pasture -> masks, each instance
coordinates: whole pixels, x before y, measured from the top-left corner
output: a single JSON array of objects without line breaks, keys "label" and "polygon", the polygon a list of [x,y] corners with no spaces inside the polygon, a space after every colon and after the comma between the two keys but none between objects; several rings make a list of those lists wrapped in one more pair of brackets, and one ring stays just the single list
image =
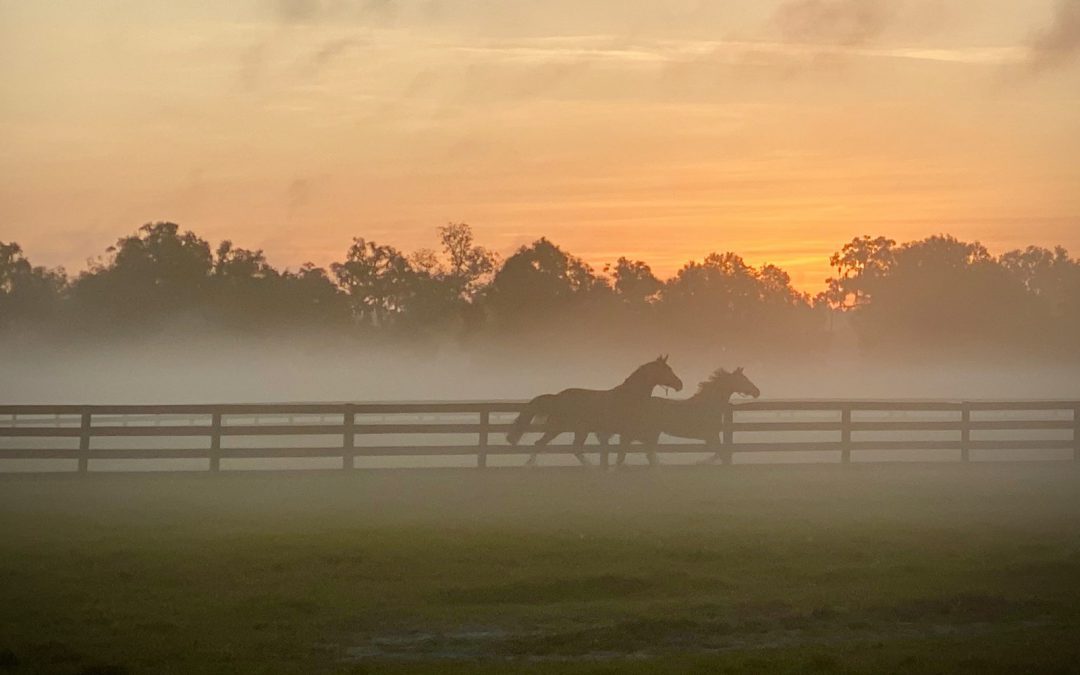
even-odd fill
[{"label": "pasture", "polygon": [[534,672],[1076,672],[1080,646],[1080,465],[1067,462],[664,467],[610,472],[577,468],[276,473],[6,476],[0,482],[0,670],[61,673]]}]

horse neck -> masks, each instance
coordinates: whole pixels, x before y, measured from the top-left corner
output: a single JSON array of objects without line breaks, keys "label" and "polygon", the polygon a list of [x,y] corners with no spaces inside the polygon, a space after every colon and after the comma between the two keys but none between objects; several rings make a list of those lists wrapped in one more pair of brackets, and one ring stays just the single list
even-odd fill
[{"label": "horse neck", "polygon": [[644,372],[636,371],[621,384],[615,388],[616,391],[634,396],[647,397],[651,395],[654,388],[657,386],[655,382],[651,381]]}]

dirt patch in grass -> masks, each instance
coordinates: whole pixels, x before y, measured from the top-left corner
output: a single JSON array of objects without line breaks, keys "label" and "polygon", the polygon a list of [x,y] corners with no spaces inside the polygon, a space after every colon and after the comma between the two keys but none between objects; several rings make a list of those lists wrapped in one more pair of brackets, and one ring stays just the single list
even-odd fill
[{"label": "dirt patch in grass", "polygon": [[974,636],[1041,626],[1048,621],[1034,603],[1013,602],[994,596],[961,595],[950,598],[906,603],[892,607],[849,613],[825,606],[801,612],[780,604],[734,607],[725,615],[700,619],[639,617],[609,622],[554,627],[539,625],[512,628],[491,626],[444,631],[424,630],[369,636],[347,651],[350,661],[383,660],[582,661],[648,658],[677,654],[715,654],[742,651],[883,642],[949,636]]}]

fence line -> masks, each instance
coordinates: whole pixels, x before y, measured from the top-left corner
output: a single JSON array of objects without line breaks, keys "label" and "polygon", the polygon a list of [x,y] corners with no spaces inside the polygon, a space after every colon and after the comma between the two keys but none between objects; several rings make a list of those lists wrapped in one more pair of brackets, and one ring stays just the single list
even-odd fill
[{"label": "fence line", "polygon": [[[78,439],[78,447],[0,447],[0,459],[75,459],[78,472],[89,472],[92,459],[207,459],[210,472],[220,471],[222,459],[340,457],[344,469],[353,469],[359,456],[476,456],[476,466],[486,468],[490,456],[532,452],[532,445],[511,446],[492,442],[511,428],[506,418],[520,410],[520,402],[439,402],[431,403],[349,403],[141,405],[0,405],[0,445],[12,442],[8,439]],[[722,430],[718,444],[664,442],[656,449],[662,453],[717,452],[722,462],[730,463],[734,453],[789,451],[826,451],[838,453],[840,463],[852,462],[852,453],[865,451],[956,450],[961,461],[970,461],[977,451],[1071,450],[1074,460],[1080,460],[1080,401],[1007,401],[767,400],[736,404],[719,412]],[[206,448],[93,448],[94,438],[206,438]],[[222,440],[256,442],[260,437],[335,437],[333,442],[316,447],[292,446],[272,447],[224,446]],[[441,443],[436,445],[357,445],[357,438],[381,438],[420,434]],[[438,435],[473,435],[475,442],[448,445]],[[565,453],[571,447],[567,443],[549,445],[545,452]],[[1020,438],[975,438],[987,434],[1017,434]],[[587,452],[603,451],[602,464],[608,461],[602,446],[588,445]],[[807,440],[807,434],[830,435],[829,439]],[[752,434],[783,435],[754,441]],[[918,435],[943,434],[949,438],[923,438]],[[470,417],[469,421],[447,421],[447,417]]]}]

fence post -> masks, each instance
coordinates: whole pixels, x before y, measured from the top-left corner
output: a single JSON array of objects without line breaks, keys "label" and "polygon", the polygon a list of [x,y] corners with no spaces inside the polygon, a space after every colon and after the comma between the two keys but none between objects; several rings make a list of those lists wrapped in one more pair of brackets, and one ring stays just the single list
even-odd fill
[{"label": "fence post", "polygon": [[353,404],[345,404],[343,414],[343,470],[350,470],[355,468],[355,447],[354,438],[355,410]]},{"label": "fence post", "polygon": [[81,415],[80,434],[80,444],[79,448],[80,452],[78,460],[78,472],[84,474],[88,473],[88,464],[90,452],[90,446],[92,415],[88,410],[84,410]]},{"label": "fence post", "polygon": [[479,443],[478,448],[478,468],[486,468],[487,464],[487,456],[488,440],[490,417],[490,411],[485,410],[480,413]]},{"label": "fence post", "polygon": [[1078,405],[1073,408],[1073,434],[1074,456],[1074,461],[1080,461],[1080,405]]},{"label": "fence post", "polygon": [[851,455],[852,433],[851,425],[852,421],[852,408],[848,405],[841,407],[841,463],[847,464],[851,462]]},{"label": "fence post", "polygon": [[220,454],[221,442],[222,416],[220,412],[216,412],[212,414],[211,428],[210,459],[209,471],[216,472],[220,471],[220,462],[221,458]]},{"label": "fence post", "polygon": [[730,404],[724,408],[722,419],[722,447],[721,462],[727,464],[732,464],[733,460],[733,451],[731,447],[733,444],[733,434],[734,412],[733,408]]},{"label": "fence post", "polygon": [[961,450],[961,461],[966,462],[970,460],[970,431],[971,412],[969,403],[965,401],[961,405],[961,436],[960,440]]}]

